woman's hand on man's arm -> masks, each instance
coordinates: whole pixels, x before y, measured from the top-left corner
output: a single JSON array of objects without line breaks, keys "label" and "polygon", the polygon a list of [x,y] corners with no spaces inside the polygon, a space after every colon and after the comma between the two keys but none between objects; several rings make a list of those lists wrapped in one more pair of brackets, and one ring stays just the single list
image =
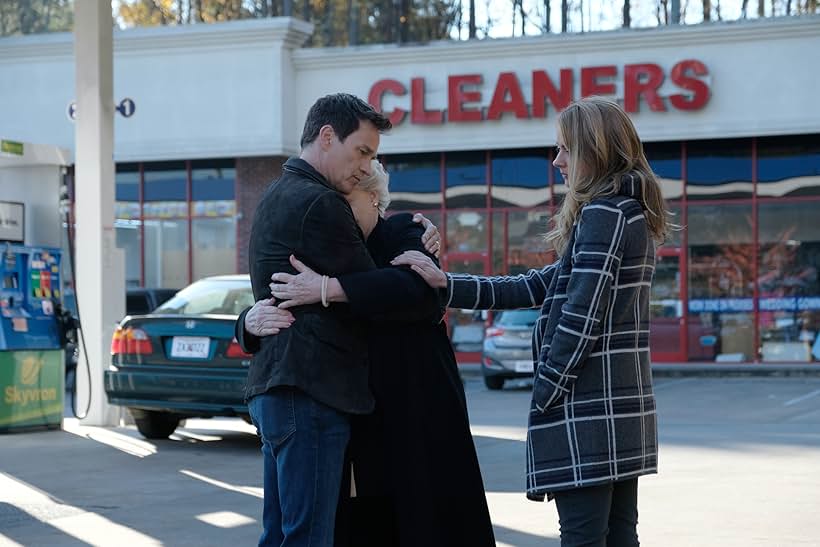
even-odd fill
[{"label": "woman's hand on man's arm", "polygon": [[[270,289],[273,296],[282,302],[277,307],[283,310],[296,306],[319,303],[322,299],[322,276],[291,255],[290,260],[291,264],[299,273],[295,275],[282,272],[274,273],[271,277]],[[329,278],[326,287],[325,302],[346,302],[347,298],[341,286],[335,278]]]},{"label": "woman's hand on man's arm", "polygon": [[403,265],[408,266],[421,277],[429,285],[434,288],[443,289],[447,287],[447,279],[446,275],[429,257],[418,251],[406,251],[392,260],[391,264],[395,266],[399,266]]}]

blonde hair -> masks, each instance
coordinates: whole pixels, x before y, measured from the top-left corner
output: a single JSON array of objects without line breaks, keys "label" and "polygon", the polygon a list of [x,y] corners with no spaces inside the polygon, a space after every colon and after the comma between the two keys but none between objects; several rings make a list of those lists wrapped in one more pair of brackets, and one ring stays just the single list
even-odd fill
[{"label": "blonde hair", "polygon": [[378,160],[374,159],[371,162],[371,175],[359,181],[357,188],[366,191],[376,193],[377,199],[379,214],[383,216],[390,203],[391,200],[388,188],[389,184],[389,175]]},{"label": "blonde hair", "polygon": [[634,125],[624,110],[615,102],[599,97],[588,97],[574,102],[559,114],[557,124],[558,138],[568,150],[570,158],[567,186],[568,192],[554,220],[554,227],[546,236],[560,255],[565,251],[574,224],[583,206],[595,198],[616,195],[620,191],[622,176],[632,174],[640,186],[642,204],[650,233],[657,242],[662,243],[671,227],[658,180],[650,168]]}]

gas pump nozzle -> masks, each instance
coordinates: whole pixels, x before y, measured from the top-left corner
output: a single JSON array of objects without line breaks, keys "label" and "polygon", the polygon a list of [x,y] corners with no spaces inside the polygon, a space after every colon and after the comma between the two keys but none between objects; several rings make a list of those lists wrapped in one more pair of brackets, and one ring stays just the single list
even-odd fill
[{"label": "gas pump nozzle", "polygon": [[68,309],[65,309],[59,299],[53,298],[51,300],[53,304],[54,312],[54,317],[57,324],[57,329],[61,347],[64,348],[70,343],[75,345],[77,341],[77,331],[79,328],[79,322]]}]

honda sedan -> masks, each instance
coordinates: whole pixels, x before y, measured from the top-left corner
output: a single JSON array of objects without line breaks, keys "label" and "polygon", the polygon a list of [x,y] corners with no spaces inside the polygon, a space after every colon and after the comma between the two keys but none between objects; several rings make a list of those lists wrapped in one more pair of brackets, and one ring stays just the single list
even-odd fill
[{"label": "honda sedan", "polygon": [[205,278],[190,285],[149,314],[128,316],[121,321],[112,339],[110,370],[105,372],[105,389],[109,402],[129,409],[141,434],[150,439],[166,438],[172,434],[182,419],[192,417],[239,416],[247,419],[248,410],[242,397],[251,357],[242,351],[234,336],[234,324],[239,313],[254,302],[250,281],[246,274]]}]

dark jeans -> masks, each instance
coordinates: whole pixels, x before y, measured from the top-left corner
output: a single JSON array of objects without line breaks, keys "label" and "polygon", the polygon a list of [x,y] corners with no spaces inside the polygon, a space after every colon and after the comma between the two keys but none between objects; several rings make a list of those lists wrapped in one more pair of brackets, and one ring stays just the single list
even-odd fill
[{"label": "dark jeans", "polygon": [[264,478],[263,532],[259,542],[259,546],[292,547],[332,547],[336,512],[343,467],[344,455],[350,434],[349,419],[347,415],[314,400],[300,390],[289,388],[276,388],[254,397],[249,402],[250,415],[262,439]]},{"label": "dark jeans", "polygon": [[639,543],[637,533],[638,512],[637,507],[637,492],[638,478],[628,480],[558,492],[554,496],[559,516],[562,547],[637,547]]}]

